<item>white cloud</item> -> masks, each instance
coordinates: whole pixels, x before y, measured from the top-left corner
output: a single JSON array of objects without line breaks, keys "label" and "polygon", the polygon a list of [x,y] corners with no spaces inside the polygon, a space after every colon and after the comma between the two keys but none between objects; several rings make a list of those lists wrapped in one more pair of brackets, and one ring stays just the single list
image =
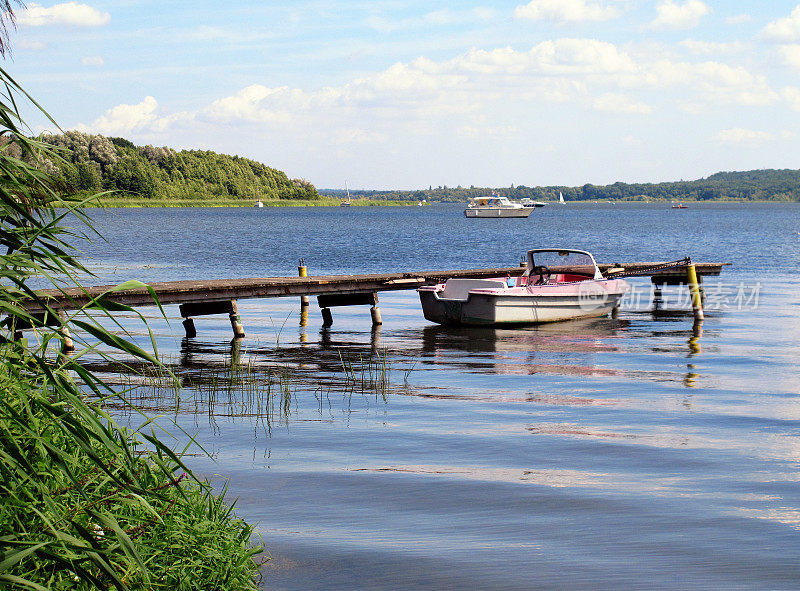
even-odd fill
[{"label": "white cloud", "polygon": [[374,132],[355,127],[351,128],[339,129],[332,139],[332,143],[342,145],[364,144],[379,143],[383,143],[390,139],[389,135]]},{"label": "white cloud", "polygon": [[179,34],[175,37],[181,41],[211,41],[220,39],[230,38],[234,36],[223,29],[218,27],[202,25],[194,29]]},{"label": "white cloud", "polygon": [[81,64],[85,66],[102,67],[105,63],[103,56],[87,56],[81,58]]},{"label": "white cloud", "polygon": [[175,122],[186,118],[186,113],[179,113],[166,117],[159,117],[156,113],[159,105],[153,96],[146,96],[141,103],[133,105],[121,104],[107,110],[105,114],[97,119],[89,125],[79,125],[74,127],[79,130],[90,133],[98,133],[106,135],[121,135],[145,131],[163,131]]},{"label": "white cloud", "polygon": [[708,105],[704,103],[696,101],[682,101],[678,106],[679,109],[689,114],[696,115],[704,113],[708,111]]},{"label": "white cloud", "polygon": [[309,107],[313,97],[298,89],[291,89],[287,87],[269,88],[259,84],[254,84],[243,89],[234,95],[216,100],[200,113],[201,119],[224,123],[241,122],[251,122],[287,124],[291,122],[293,111],[301,111]]},{"label": "white cloud", "polygon": [[467,124],[461,126],[456,129],[457,136],[469,139],[479,139],[491,137],[494,138],[500,138],[507,140],[519,133],[518,127],[505,125],[499,126],[494,126],[486,124],[484,115],[475,118]]},{"label": "white cloud", "polygon": [[793,87],[785,87],[782,92],[782,96],[791,109],[796,111],[800,111],[800,89]]},{"label": "white cloud", "polygon": [[497,13],[491,9],[477,7],[469,10],[457,11],[448,9],[444,9],[430,12],[421,16],[394,20],[375,15],[368,17],[365,21],[366,25],[380,32],[388,33],[404,29],[415,29],[425,27],[438,27],[474,21],[486,21],[492,19]]},{"label": "white cloud", "polygon": [[792,67],[800,69],[800,44],[788,44],[790,45],[785,45],[778,48],[779,53],[783,59],[783,63]]},{"label": "white cloud", "polygon": [[30,3],[25,10],[19,12],[17,22],[22,25],[35,26],[58,25],[66,25],[90,27],[107,25],[110,21],[111,17],[109,13],[100,11],[88,5],[75,2],[67,2],[46,8],[37,3]]},{"label": "white cloud", "polygon": [[652,108],[645,103],[632,100],[623,94],[613,93],[604,93],[597,97],[592,104],[596,110],[618,113],[641,114],[648,114],[652,112]]},{"label": "white cloud", "polygon": [[686,39],[678,44],[691,52],[698,55],[716,55],[734,53],[743,51],[747,45],[738,41],[728,43],[712,42],[690,39]]},{"label": "white cloud", "polygon": [[733,128],[720,131],[715,138],[721,142],[730,143],[757,143],[770,142],[776,140],[777,136],[768,132],[738,128]]},{"label": "white cloud", "polygon": [[448,115],[471,112],[481,108],[485,101],[507,96],[507,89],[512,88],[519,99],[541,99],[556,103],[586,92],[586,80],[612,78],[619,74],[631,75],[636,71],[632,59],[610,43],[581,39],[559,39],[538,44],[525,53],[508,47],[491,50],[473,49],[450,60],[438,62],[421,57],[409,63],[398,62],[385,70],[335,88],[326,88],[313,92],[285,87],[271,88],[257,84],[245,88],[233,95],[216,100],[199,114],[201,119],[216,122],[255,122],[273,125],[290,125],[325,112],[332,112],[339,116],[349,110],[371,111],[388,119],[395,117],[406,119],[411,116],[421,117],[437,113]]},{"label": "white cloud", "polygon": [[615,6],[605,6],[601,2],[589,0],[531,0],[528,4],[516,6],[514,13],[515,18],[522,19],[555,21],[559,22],[574,21],[604,21],[618,17],[622,12]]},{"label": "white cloud", "polygon": [[682,4],[672,0],[661,0],[657,6],[657,16],[650,24],[651,28],[660,29],[682,29],[691,28],[697,26],[701,18],[712,10],[705,3],[700,0],[687,0]]},{"label": "white cloud", "polygon": [[18,47],[25,49],[36,51],[43,50],[48,46],[43,42],[39,41],[35,41],[24,39],[22,39],[17,42]]},{"label": "white cloud", "polygon": [[214,130],[237,125],[251,133],[303,136],[340,145],[362,145],[386,143],[399,134],[425,136],[445,128],[466,138],[492,135],[493,130],[506,130],[511,110],[544,112],[562,102],[588,106],[601,111],[647,116],[653,112],[654,97],[672,97],[677,108],[696,113],[726,105],[769,105],[784,100],[788,105],[793,94],[773,92],[765,76],[749,72],[746,68],[715,61],[692,62],[650,58],[645,52],[633,57],[612,43],[595,40],[562,38],[539,43],[522,52],[509,47],[490,49],[474,48],[450,59],[437,61],[422,57],[409,62],[398,62],[390,67],[334,87],[310,89],[253,84],[223,96],[194,111],[167,115],[160,113],[156,99],[148,96],[137,105],[117,105],[87,127],[96,132],[143,137],[179,127]]},{"label": "white cloud", "polygon": [[643,83],[658,88],[681,86],[688,86],[697,89],[703,100],[714,104],[736,104],[753,106],[758,105],[769,105],[779,99],[778,94],[771,89],[765,76],[753,74],[743,67],[730,65],[714,61],[710,61],[695,63],[661,60],[642,67],[642,75],[633,83]]},{"label": "white cloud", "polygon": [[636,69],[633,60],[611,43],[588,39],[565,39],[545,41],[533,47],[527,52],[518,52],[509,47],[490,51],[473,49],[460,57],[446,63],[450,68],[467,73],[480,72],[498,74],[517,74],[578,75],[585,76],[632,72]]},{"label": "white cloud", "polygon": [[788,43],[800,40],[800,6],[796,6],[789,16],[774,21],[765,26],[761,33],[762,37],[768,40],[783,43]]},{"label": "white cloud", "polygon": [[733,15],[726,18],[726,23],[731,25],[742,24],[747,23],[752,21],[752,16],[748,14],[741,14],[737,15]]}]

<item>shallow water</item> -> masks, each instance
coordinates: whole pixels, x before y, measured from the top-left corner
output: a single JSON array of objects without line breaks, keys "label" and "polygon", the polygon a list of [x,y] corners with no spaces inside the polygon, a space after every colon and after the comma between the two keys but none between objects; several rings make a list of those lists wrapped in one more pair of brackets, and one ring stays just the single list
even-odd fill
[{"label": "shallow water", "polygon": [[[795,361],[800,353],[800,205],[710,204],[674,211],[663,205],[550,205],[525,220],[466,220],[457,205],[398,208],[111,210],[96,213],[98,227],[111,241],[86,247],[86,259],[99,276],[96,282],[295,275],[298,259],[306,258],[310,274],[514,266],[527,248],[557,246],[584,248],[604,262],[682,259],[732,262],[719,279],[706,280],[709,308],[705,324],[693,330],[690,312],[658,318],[647,312],[648,281],[631,280],[643,300],[626,305],[619,317],[518,329],[446,329],[424,321],[414,292],[380,293],[383,326],[373,332],[367,307],[334,309],[334,327],[322,332],[318,308],[312,301],[309,326],[300,328],[298,298],[239,302],[247,337],[236,349],[226,316],[197,318],[198,339],[184,340],[176,306],[167,308],[169,323],[146,309],[160,346],[184,382],[177,410],[171,392],[148,383],[133,396],[148,414],[160,412],[196,436],[212,457],[191,456],[191,467],[216,479],[227,478],[241,516],[256,522],[273,559],[263,568],[266,589],[616,589],[620,588],[795,589],[800,558],[800,374]],[[681,290],[671,290],[666,303],[686,308]],[[231,377],[248,384],[229,387]]]}]

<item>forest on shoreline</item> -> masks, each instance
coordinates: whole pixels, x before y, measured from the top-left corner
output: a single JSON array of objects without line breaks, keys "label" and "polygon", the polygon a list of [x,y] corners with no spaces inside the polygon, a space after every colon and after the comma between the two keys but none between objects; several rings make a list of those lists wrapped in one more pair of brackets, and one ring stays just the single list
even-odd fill
[{"label": "forest on shoreline", "polygon": [[[466,202],[469,198],[490,194],[492,191],[516,200],[527,198],[539,201],[558,201],[560,192],[566,201],[639,201],[761,201],[794,202],[800,201],[800,170],[786,169],[762,169],[739,172],[720,172],[699,180],[655,183],[628,183],[618,182],[608,185],[586,184],[578,187],[560,186],[530,187],[522,185],[505,187],[452,187],[442,186],[413,191],[349,190],[352,197],[379,200]],[[331,197],[343,197],[343,190],[319,190],[321,195]]]},{"label": "forest on shoreline", "polygon": [[111,197],[132,198],[149,201],[193,201],[242,200],[251,205],[256,200],[297,200],[312,201],[320,198],[315,186],[304,179],[290,179],[284,172],[247,158],[225,155],[203,150],[174,150],[168,147],[138,146],[123,138],[88,134],[76,131],[68,131],[63,134],[41,136],[41,141],[55,148],[59,158],[42,159],[44,171],[63,183],[70,190],[88,194],[104,191],[115,191]]}]

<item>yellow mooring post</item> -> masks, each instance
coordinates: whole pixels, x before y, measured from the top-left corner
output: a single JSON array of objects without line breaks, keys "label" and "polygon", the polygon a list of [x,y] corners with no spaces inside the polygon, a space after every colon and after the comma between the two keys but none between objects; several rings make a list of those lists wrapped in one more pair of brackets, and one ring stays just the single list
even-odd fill
[{"label": "yellow mooring post", "polygon": [[[300,263],[298,267],[298,276],[302,278],[307,277],[307,268],[303,259],[300,259]],[[301,325],[305,326],[305,324],[302,324],[302,311],[309,306],[310,301],[308,295],[301,295]],[[307,313],[306,318],[307,320]]]},{"label": "yellow mooring post", "polygon": [[704,317],[702,298],[701,292],[695,265],[690,260],[687,266],[687,279],[695,320],[702,321]]}]

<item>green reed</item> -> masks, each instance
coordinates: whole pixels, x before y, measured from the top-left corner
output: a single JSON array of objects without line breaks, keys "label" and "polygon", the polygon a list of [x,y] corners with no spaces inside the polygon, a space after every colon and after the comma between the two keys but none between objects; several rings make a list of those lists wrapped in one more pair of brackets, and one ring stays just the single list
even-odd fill
[{"label": "green reed", "polygon": [[[30,284],[45,281],[57,289],[80,285],[76,276],[89,273],[75,257],[70,242],[87,237],[63,225],[68,213],[91,225],[81,211],[82,202],[64,197],[69,188],[58,185],[44,170],[56,166],[70,166],[46,145],[28,137],[16,106],[20,100],[34,101],[0,68],[0,220],[0,312],[4,315],[0,336],[0,587],[27,589],[254,589],[257,566],[251,558],[261,550],[250,545],[253,527],[237,519],[224,499],[225,489],[215,496],[208,484],[196,479],[178,454],[159,438],[154,424],[147,418],[136,431],[118,425],[105,409],[110,403],[126,406],[125,393],[88,369],[80,360],[88,356],[110,357],[100,346],[151,367],[148,380],[166,384],[170,377],[158,360],[154,336],[150,334],[152,353],[136,345],[120,325],[113,333],[102,326],[101,318],[114,323],[113,313],[135,311],[113,303],[113,290],[70,313],[61,315],[38,296]],[[28,312],[25,305],[35,300],[58,326],[53,326]],[[73,356],[62,352],[68,327],[78,349]],[[68,211],[57,212],[52,203],[68,204]],[[32,326],[25,339],[17,338],[22,327]],[[115,289],[123,289],[142,284],[128,282]]]}]

